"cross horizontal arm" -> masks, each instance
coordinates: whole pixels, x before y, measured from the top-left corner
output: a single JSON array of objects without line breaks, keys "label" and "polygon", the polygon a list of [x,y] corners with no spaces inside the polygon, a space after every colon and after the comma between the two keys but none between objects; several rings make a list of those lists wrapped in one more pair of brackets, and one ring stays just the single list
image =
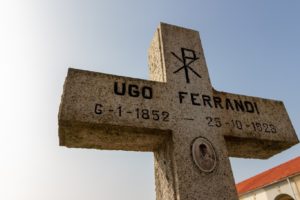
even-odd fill
[{"label": "cross horizontal arm", "polygon": [[214,90],[212,96],[205,97],[203,103],[208,107],[212,107],[217,111],[214,116],[210,116],[209,122],[212,127],[219,128],[215,125],[221,126],[223,136],[224,134],[230,157],[231,156],[236,157],[267,158],[290,147],[299,142],[294,129],[289,118],[283,102],[279,101],[260,98],[220,92]]},{"label": "cross horizontal arm", "polygon": [[164,96],[166,88],[164,83],[143,80],[117,76],[74,69],[69,69],[64,88],[59,114],[59,126],[60,144],[66,146],[73,147],[125,150],[148,151],[154,151],[170,134],[169,128],[172,116],[169,110],[165,110],[164,102],[168,102],[168,97]]}]

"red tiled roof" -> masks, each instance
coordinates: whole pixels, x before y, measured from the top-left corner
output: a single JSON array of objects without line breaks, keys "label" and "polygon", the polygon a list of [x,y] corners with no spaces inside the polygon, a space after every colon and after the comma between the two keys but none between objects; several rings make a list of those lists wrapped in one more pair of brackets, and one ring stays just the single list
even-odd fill
[{"label": "red tiled roof", "polygon": [[300,157],[291,160],[259,174],[239,183],[236,185],[239,196],[240,195],[250,191],[254,190],[278,181],[290,176],[300,173]]}]

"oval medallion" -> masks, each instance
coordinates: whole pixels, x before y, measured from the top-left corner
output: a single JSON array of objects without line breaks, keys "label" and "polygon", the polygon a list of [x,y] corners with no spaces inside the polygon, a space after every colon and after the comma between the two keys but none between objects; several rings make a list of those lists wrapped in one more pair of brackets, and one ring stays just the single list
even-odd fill
[{"label": "oval medallion", "polygon": [[201,171],[207,172],[211,172],[215,169],[217,161],[215,151],[210,141],[205,138],[201,137],[195,139],[192,145],[192,156],[195,163]]}]

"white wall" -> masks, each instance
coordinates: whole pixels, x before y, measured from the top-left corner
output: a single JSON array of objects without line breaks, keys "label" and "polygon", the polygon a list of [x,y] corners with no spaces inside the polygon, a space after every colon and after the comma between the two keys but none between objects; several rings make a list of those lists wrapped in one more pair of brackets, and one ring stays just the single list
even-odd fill
[{"label": "white wall", "polygon": [[270,200],[274,200],[278,195],[283,194],[287,194],[292,197],[293,197],[293,193],[287,180],[285,180],[280,182],[279,182],[275,184],[269,186],[265,188],[266,193],[268,198],[266,199]]},{"label": "white wall", "polygon": [[266,193],[264,189],[258,189],[260,190],[256,190],[252,192],[248,193],[244,195],[239,198],[241,200],[266,200],[267,198],[267,197]]}]

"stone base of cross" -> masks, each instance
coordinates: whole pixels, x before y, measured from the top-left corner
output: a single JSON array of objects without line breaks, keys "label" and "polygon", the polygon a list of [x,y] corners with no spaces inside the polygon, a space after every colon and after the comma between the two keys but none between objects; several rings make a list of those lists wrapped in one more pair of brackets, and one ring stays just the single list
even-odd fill
[{"label": "stone base of cross", "polygon": [[198,32],[196,31],[162,23],[156,31],[149,50],[150,81],[73,69],[69,69],[64,88],[59,114],[59,133],[60,145],[68,147],[114,150],[143,151],[150,151],[155,153],[155,179],[157,200],[198,200],[202,199],[217,200],[231,200],[238,199],[228,156],[248,158],[267,158],[288,148],[297,143],[298,139],[282,102],[254,97],[239,95],[216,91],[212,88]]}]

